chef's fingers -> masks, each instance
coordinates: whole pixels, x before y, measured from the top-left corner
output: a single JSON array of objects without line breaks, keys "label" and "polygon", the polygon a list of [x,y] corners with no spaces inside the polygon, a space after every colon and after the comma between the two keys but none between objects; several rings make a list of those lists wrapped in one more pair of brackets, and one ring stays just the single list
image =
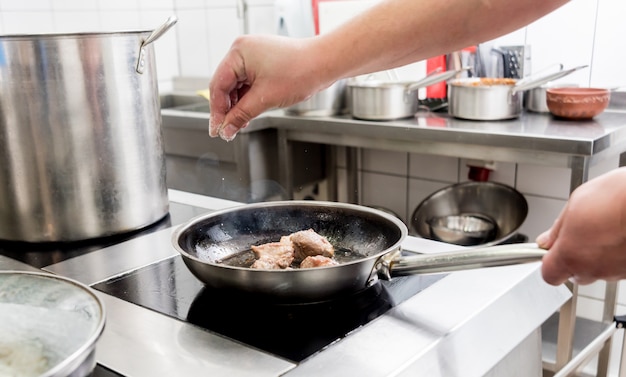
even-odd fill
[{"label": "chef's fingers", "polygon": [[563,283],[574,276],[573,272],[569,271],[566,267],[559,255],[558,251],[551,250],[544,256],[542,260],[541,271],[543,279],[549,284],[554,285],[559,285]]},{"label": "chef's fingers", "polygon": [[272,103],[267,102],[265,95],[266,89],[259,88],[253,84],[251,87],[244,88],[239,93],[238,100],[225,115],[222,125],[219,130],[219,135],[223,140],[231,141],[241,129],[247,127],[250,121],[264,112],[269,109],[277,106]]},{"label": "chef's fingers", "polygon": [[554,222],[551,228],[545,231],[538,236],[535,241],[539,247],[549,250],[552,246],[560,233],[561,225],[563,221],[562,219],[567,208],[567,203],[559,215]]},{"label": "chef's fingers", "polygon": [[210,110],[209,131],[210,137],[218,137],[220,129],[224,128],[225,118],[228,113],[237,102],[239,96],[238,92],[244,85],[247,79],[245,71],[245,67],[241,56],[231,51],[218,66],[214,73],[209,85],[210,97]]}]

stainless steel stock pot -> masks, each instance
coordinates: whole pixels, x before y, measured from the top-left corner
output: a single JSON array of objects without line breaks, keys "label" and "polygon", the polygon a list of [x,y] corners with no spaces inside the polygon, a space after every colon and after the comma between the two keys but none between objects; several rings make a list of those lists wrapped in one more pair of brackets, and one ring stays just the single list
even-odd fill
[{"label": "stainless steel stock pot", "polygon": [[152,42],[175,24],[177,18],[171,17],[162,26],[153,31],[26,35],[0,36],[0,239],[31,242],[74,241],[101,237],[136,229],[152,224],[167,215],[168,207],[155,60]]}]

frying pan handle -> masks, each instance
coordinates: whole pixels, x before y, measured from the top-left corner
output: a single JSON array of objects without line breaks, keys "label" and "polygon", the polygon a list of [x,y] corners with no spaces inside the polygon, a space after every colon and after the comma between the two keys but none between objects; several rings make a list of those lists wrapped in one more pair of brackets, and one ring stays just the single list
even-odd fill
[{"label": "frying pan handle", "polygon": [[465,249],[457,251],[401,257],[396,257],[380,261],[377,267],[379,278],[387,280],[395,276],[403,276],[424,273],[439,273],[481,268],[513,265],[540,261],[547,251],[538,247],[536,243],[515,244]]}]

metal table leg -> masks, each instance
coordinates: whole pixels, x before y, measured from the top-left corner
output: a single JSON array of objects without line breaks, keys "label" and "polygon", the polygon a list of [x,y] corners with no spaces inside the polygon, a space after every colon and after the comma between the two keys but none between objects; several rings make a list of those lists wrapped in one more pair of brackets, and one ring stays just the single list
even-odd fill
[{"label": "metal table leg", "polygon": [[287,199],[293,199],[294,195],[293,178],[293,169],[292,146],[291,142],[287,139],[287,131],[279,128],[278,133],[278,149],[277,151],[279,163],[279,180],[287,194]]}]

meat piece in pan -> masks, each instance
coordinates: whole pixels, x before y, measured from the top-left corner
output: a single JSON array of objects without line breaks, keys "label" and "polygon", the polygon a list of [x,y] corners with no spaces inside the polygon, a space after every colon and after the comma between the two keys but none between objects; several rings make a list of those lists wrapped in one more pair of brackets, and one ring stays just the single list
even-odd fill
[{"label": "meat piece in pan", "polygon": [[320,255],[313,256],[308,256],[300,263],[300,268],[312,268],[329,266],[338,265],[338,262],[333,259]]},{"label": "meat piece in pan", "polygon": [[257,259],[251,266],[251,268],[260,269],[284,269],[290,266],[294,259],[294,248],[289,236],[282,236],[280,242],[268,243],[256,246],[251,246],[252,251],[254,252]]},{"label": "meat piece in pan", "polygon": [[313,229],[308,229],[291,234],[290,238],[293,244],[294,252],[295,253],[294,258],[295,262],[300,262],[308,256],[321,255],[330,258],[334,257],[334,249],[331,243],[324,237],[315,232]]}]

